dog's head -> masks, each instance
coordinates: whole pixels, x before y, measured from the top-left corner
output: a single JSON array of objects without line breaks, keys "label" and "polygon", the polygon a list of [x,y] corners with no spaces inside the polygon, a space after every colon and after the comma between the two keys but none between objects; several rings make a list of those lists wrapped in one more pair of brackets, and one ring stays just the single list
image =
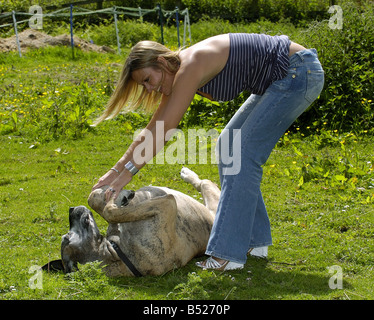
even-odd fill
[{"label": "dog's head", "polygon": [[77,207],[73,207],[69,209],[69,219],[70,229],[68,233],[62,236],[61,249],[61,256],[62,260],[57,260],[50,262],[43,267],[44,270],[62,270],[67,273],[77,270],[77,263],[83,264],[92,261],[99,260],[99,254],[98,249],[103,237],[100,233],[92,214],[91,211],[84,206],[79,206]]}]

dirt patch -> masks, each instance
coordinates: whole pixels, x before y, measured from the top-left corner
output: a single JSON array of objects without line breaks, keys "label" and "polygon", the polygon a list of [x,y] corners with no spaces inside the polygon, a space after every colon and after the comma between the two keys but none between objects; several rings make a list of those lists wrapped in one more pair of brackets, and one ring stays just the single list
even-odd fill
[{"label": "dirt patch", "polygon": [[[33,48],[36,49],[48,46],[70,46],[70,36],[65,34],[54,37],[44,33],[38,31],[33,29],[27,29],[22,32],[18,34],[21,50],[23,52],[29,48]],[[83,50],[84,51],[92,51],[105,53],[108,52],[114,53],[116,51],[106,46],[98,46],[80,38],[74,36],[74,46]],[[0,38],[0,52],[18,51],[16,40],[16,35],[8,38]]]}]

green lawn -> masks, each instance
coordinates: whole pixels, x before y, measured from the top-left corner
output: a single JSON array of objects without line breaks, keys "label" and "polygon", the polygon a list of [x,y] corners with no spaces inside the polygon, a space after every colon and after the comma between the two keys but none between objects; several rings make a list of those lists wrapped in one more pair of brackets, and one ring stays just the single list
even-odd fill
[{"label": "green lawn", "polygon": [[[15,55],[1,55],[0,60],[1,86],[0,109],[0,299],[264,299],[373,299],[374,265],[374,143],[372,137],[364,131],[359,134],[331,131],[322,127],[318,129],[302,128],[293,133],[288,133],[281,139],[264,168],[264,176],[262,189],[272,225],[273,241],[267,260],[249,258],[243,270],[224,273],[198,270],[192,261],[185,267],[157,277],[108,279],[101,271],[97,263],[80,266],[80,271],[70,275],[42,273],[42,278],[31,268],[59,258],[61,236],[68,232],[68,210],[70,206],[87,205],[87,198],[96,180],[115,164],[131,142],[133,132],[144,121],[136,115],[107,122],[94,130],[88,129],[89,120],[100,110],[107,99],[113,81],[118,75],[118,56],[81,56],[75,61],[68,60],[68,49],[49,54],[27,55],[21,60]],[[132,181],[128,187],[135,190],[149,184],[171,187],[200,199],[200,195],[178,177],[182,164],[147,165]],[[208,178],[218,183],[218,170],[214,164],[184,164],[204,178]],[[342,272],[342,289],[331,289],[329,285],[338,285],[329,269],[337,265]],[[95,218],[102,233],[106,232],[107,223],[95,213]],[[67,114],[69,104],[83,108],[84,113]],[[79,132],[72,131],[75,124],[81,128]],[[64,132],[57,130],[68,122]]]},{"label": "green lawn", "polygon": [[[370,138],[361,138],[354,147],[363,166],[367,166],[371,179],[363,190],[359,182],[355,185],[356,191],[349,186],[341,185],[333,187],[321,180],[305,182],[301,187],[298,171],[302,160],[294,151],[293,144],[277,146],[264,170],[263,191],[272,224],[274,246],[270,247],[268,261],[249,258],[244,270],[226,273],[203,271],[196,268],[193,261],[185,267],[162,276],[131,279],[109,279],[104,276],[96,264],[81,266],[81,271],[71,276],[43,273],[43,289],[30,289],[28,280],[37,273],[29,273],[29,268],[59,258],[61,236],[68,231],[68,207],[87,204],[87,197],[93,184],[123,153],[132,137],[119,135],[121,125],[114,121],[111,127],[107,126],[76,141],[55,141],[33,147],[22,139],[14,136],[1,136],[0,141],[1,158],[0,203],[0,298],[6,299],[229,299],[374,299],[372,285],[374,278],[373,266],[374,254],[373,238],[374,234],[372,171],[367,163],[374,146]],[[180,165],[147,165],[128,187],[136,189],[149,184],[166,186],[182,191],[199,199],[199,194],[179,178]],[[321,158],[323,154],[339,153],[336,147],[327,147],[322,150],[311,149],[314,139],[309,137],[298,142],[299,148],[309,157]],[[343,274],[343,289],[329,289],[330,274],[328,268],[335,265],[341,267]],[[189,165],[203,177],[218,182],[216,165]],[[101,230],[105,234],[107,223],[95,213],[95,218]]]}]

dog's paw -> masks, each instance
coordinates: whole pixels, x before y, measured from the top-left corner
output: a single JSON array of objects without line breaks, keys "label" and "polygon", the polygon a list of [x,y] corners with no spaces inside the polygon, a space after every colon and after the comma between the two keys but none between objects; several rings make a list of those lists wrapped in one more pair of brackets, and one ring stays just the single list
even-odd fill
[{"label": "dog's paw", "polygon": [[191,185],[196,185],[200,183],[201,181],[196,173],[189,169],[185,167],[183,167],[180,174],[183,181],[184,180],[186,182],[193,184]]}]

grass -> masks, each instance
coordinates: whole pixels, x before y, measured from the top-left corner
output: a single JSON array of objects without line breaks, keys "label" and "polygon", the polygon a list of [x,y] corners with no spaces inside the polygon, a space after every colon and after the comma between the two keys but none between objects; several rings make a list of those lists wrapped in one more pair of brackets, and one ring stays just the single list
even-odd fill
[{"label": "grass", "polygon": [[[359,134],[331,131],[322,127],[312,133],[310,128],[302,128],[294,133],[288,133],[281,139],[264,168],[263,193],[272,225],[273,243],[267,260],[249,258],[243,270],[226,273],[199,270],[194,266],[195,259],[186,266],[157,277],[111,279],[106,277],[96,263],[80,266],[80,271],[70,275],[42,273],[42,279],[29,268],[60,258],[60,237],[68,231],[68,207],[87,204],[87,198],[93,185],[122,155],[131,141],[133,131],[143,122],[136,117],[119,119],[104,124],[93,130],[84,131],[79,139],[72,137],[43,137],[33,134],[33,127],[26,122],[27,114],[17,113],[18,128],[10,123],[15,109],[27,111],[35,97],[27,89],[10,90],[11,85],[18,88],[36,80],[35,88],[46,93],[47,99],[53,99],[52,90],[43,87],[47,83],[63,83],[67,91],[75,92],[76,81],[82,78],[103,96],[101,102],[109,98],[104,87],[114,68],[112,64],[121,60],[116,56],[90,55],[74,61],[54,56],[50,54],[29,56],[21,60],[13,56],[2,56],[0,67],[4,72],[0,110],[4,130],[0,136],[0,152],[2,164],[0,170],[0,299],[69,299],[160,300],[171,299],[264,300],[273,299],[278,300],[373,299],[374,265],[374,176],[373,139],[366,131]],[[199,199],[200,195],[190,186],[180,180],[179,174],[182,164],[168,165],[155,164],[146,166],[127,187],[135,190],[149,184],[174,188]],[[203,177],[218,182],[218,171],[215,165],[190,165],[186,165]],[[343,289],[330,289],[329,280],[334,275],[328,272],[331,266],[341,266],[343,275]],[[101,232],[105,235],[107,223],[94,213]],[[42,105],[35,102],[34,108],[43,115]],[[37,78],[33,72],[36,67],[44,71]],[[67,77],[69,70],[80,70],[77,74]],[[31,289],[37,283],[42,283],[42,289]],[[14,101],[23,95],[24,100]]]},{"label": "grass", "polygon": [[[1,274],[0,295],[2,299],[200,299],[373,299],[372,283],[374,279],[373,264],[373,202],[366,202],[367,195],[374,200],[373,188],[370,192],[339,190],[325,187],[321,182],[309,182],[300,189],[298,175],[290,176],[279,172],[286,170],[291,171],[297,157],[292,146],[281,146],[276,148],[264,169],[263,191],[272,223],[274,245],[270,248],[268,261],[249,258],[244,270],[231,272],[227,274],[197,270],[193,261],[185,267],[158,277],[111,279],[106,278],[96,264],[81,266],[81,271],[71,276],[43,273],[43,290],[29,288],[29,279],[34,275],[28,271],[32,265],[42,265],[48,261],[59,258],[61,236],[68,231],[68,207],[87,203],[86,199],[93,184],[121,155],[132,138],[119,135],[120,129],[114,121],[112,125],[89,134],[79,141],[53,141],[33,148],[21,138],[6,136],[1,137],[0,141],[3,164],[1,168],[0,229]],[[199,198],[199,194],[179,179],[180,165],[155,165],[148,165],[131,183],[128,188],[136,189],[149,184],[167,186]],[[339,265],[343,271],[343,290],[331,290],[328,285],[331,275],[326,268]],[[203,177],[218,181],[217,170],[214,165],[191,165],[190,167]],[[362,138],[355,147],[363,161],[372,156],[373,144],[369,138]],[[107,223],[95,213],[95,218],[101,231],[105,233]],[[312,144],[307,137],[303,142],[303,147],[316,155],[321,152],[308,149]],[[334,153],[336,148],[328,147],[324,152]]]}]

